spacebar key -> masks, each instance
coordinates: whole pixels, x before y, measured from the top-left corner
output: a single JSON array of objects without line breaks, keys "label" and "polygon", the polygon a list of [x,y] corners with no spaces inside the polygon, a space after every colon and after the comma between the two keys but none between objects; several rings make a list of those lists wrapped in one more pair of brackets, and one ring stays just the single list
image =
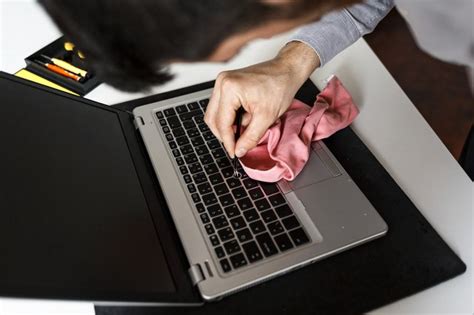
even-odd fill
[{"label": "spacebar key", "polygon": [[256,238],[265,256],[268,257],[278,253],[278,251],[276,247],[269,234],[267,233],[262,233],[264,234],[257,235]]}]

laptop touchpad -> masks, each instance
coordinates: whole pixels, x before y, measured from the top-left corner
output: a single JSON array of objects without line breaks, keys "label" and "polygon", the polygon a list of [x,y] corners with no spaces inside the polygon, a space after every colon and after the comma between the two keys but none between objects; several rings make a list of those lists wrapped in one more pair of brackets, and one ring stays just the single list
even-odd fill
[{"label": "laptop touchpad", "polygon": [[311,150],[310,158],[308,162],[301,173],[292,181],[288,183],[293,191],[294,190],[308,186],[334,177],[329,169],[323,161],[314,150]]}]

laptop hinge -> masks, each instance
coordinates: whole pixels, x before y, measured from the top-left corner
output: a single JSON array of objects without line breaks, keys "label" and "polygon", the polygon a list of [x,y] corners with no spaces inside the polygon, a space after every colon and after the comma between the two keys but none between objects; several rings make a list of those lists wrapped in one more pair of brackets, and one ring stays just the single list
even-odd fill
[{"label": "laptop hinge", "polygon": [[193,285],[195,285],[204,280],[205,280],[205,276],[204,275],[201,266],[198,264],[194,264],[196,265],[191,265],[188,271],[190,275]]}]

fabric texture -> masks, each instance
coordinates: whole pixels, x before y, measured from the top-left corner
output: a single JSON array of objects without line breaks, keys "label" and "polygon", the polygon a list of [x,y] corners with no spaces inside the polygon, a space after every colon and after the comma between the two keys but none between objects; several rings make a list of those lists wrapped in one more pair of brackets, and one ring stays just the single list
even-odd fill
[{"label": "fabric texture", "polygon": [[291,181],[301,172],[308,160],[311,148],[311,142],[323,139],[348,126],[355,118],[359,112],[350,95],[337,77],[333,76],[329,81],[325,89],[318,96],[312,108],[298,100],[294,100],[286,113],[269,128],[257,146],[239,160],[248,176],[256,180],[267,182],[276,182],[282,179]]}]

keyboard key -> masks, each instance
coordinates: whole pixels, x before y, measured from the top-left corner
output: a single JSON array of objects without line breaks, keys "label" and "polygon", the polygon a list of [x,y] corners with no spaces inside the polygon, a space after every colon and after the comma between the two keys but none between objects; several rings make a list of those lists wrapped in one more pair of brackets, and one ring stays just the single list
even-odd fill
[{"label": "keyboard key", "polygon": [[243,266],[247,265],[247,262],[243,254],[241,253],[235,255],[230,257],[230,260],[233,267],[235,269],[239,268]]},{"label": "keyboard key", "polygon": [[211,131],[203,133],[203,137],[205,141],[210,141],[215,139],[215,137]]},{"label": "keyboard key", "polygon": [[217,195],[219,196],[221,195],[229,192],[229,190],[225,184],[223,183],[215,186],[214,185],[214,189]]},{"label": "keyboard key", "polygon": [[265,257],[268,257],[274,255],[278,253],[278,251],[276,247],[269,234],[267,233],[263,233],[256,236],[257,241]]},{"label": "keyboard key", "polygon": [[226,194],[219,197],[219,199],[222,205],[225,207],[234,203],[234,201],[231,195],[230,194]]},{"label": "keyboard key", "polygon": [[241,210],[251,209],[250,208],[252,207],[252,203],[249,198],[245,198],[237,201],[238,204]]},{"label": "keyboard key", "polygon": [[203,145],[196,148],[196,153],[200,156],[204,155],[209,153],[209,151],[205,145]]},{"label": "keyboard key", "polygon": [[185,156],[184,155],[184,160],[185,160],[187,164],[189,164],[197,162],[198,160],[197,156],[193,153]]},{"label": "keyboard key", "polygon": [[228,186],[232,189],[238,187],[242,186],[241,185],[241,183],[239,179],[232,177],[230,178],[228,178],[227,181]]},{"label": "keyboard key", "polygon": [[190,173],[193,174],[200,172],[202,172],[202,168],[200,164],[198,163],[193,163],[188,166],[189,168]]},{"label": "keyboard key", "polygon": [[167,126],[163,126],[163,128],[162,129],[165,134],[168,133],[172,132],[171,131],[169,127]]},{"label": "keyboard key", "polygon": [[191,196],[194,202],[197,203],[201,201],[200,198],[199,194],[195,193],[194,193],[192,194],[191,195]]},{"label": "keyboard key", "polygon": [[168,117],[176,115],[176,113],[174,109],[175,108],[167,108],[169,109],[165,109],[163,112],[166,117]]},{"label": "keyboard key", "polygon": [[207,181],[206,175],[202,172],[200,173],[199,173],[192,175],[193,179],[196,184],[199,184]]},{"label": "keyboard key", "polygon": [[215,186],[216,185],[224,182],[224,181],[221,175],[219,174],[214,174],[210,176],[209,175],[209,179],[211,183],[211,184]]},{"label": "keyboard key", "polygon": [[208,193],[210,194],[203,195],[202,198],[203,201],[206,206],[213,204],[217,202],[217,198],[215,194],[213,193]]},{"label": "keyboard key", "polygon": [[211,224],[206,224],[205,227],[206,231],[208,234],[209,235],[214,234],[215,231],[213,225]]},{"label": "keyboard key", "polygon": [[214,161],[213,157],[209,154],[205,154],[205,155],[200,156],[200,160],[203,165],[205,165],[213,162]]},{"label": "keyboard key", "polygon": [[196,147],[204,144],[204,141],[202,137],[200,136],[196,136],[198,137],[191,138],[191,141],[192,145]]},{"label": "keyboard key", "polygon": [[249,190],[249,194],[253,200],[256,200],[261,198],[265,196],[264,195],[262,191],[259,187]]},{"label": "keyboard key", "polygon": [[247,221],[247,222],[251,222],[256,220],[260,218],[259,217],[257,211],[255,209],[251,209],[246,211],[245,211],[242,213]]},{"label": "keyboard key", "polygon": [[187,175],[184,175],[184,178],[183,176],[185,183],[191,183],[192,181],[192,180],[191,176]]},{"label": "keyboard key", "polygon": [[268,228],[271,234],[274,235],[281,233],[285,230],[284,229],[280,222],[278,220],[267,225]]},{"label": "keyboard key", "polygon": [[246,242],[249,240],[251,240],[253,238],[251,233],[249,229],[247,228],[245,228],[236,232],[237,238],[241,243]]},{"label": "keyboard key", "polygon": [[212,150],[216,149],[221,147],[221,146],[220,142],[217,139],[207,142],[209,148]]},{"label": "keyboard key", "polygon": [[219,245],[220,243],[220,242],[216,234],[214,234],[209,237],[210,240],[212,245],[215,246]]},{"label": "keyboard key", "polygon": [[200,100],[199,103],[202,108],[207,107],[208,103],[209,103],[209,99],[202,99],[204,100]]},{"label": "keyboard key", "polygon": [[292,210],[291,209],[287,204],[280,206],[274,209],[279,217],[282,218],[289,216],[289,215],[293,214]]},{"label": "keyboard key", "polygon": [[207,182],[200,184],[197,187],[201,195],[202,194],[206,194],[212,192],[212,186]]},{"label": "keyboard key", "polygon": [[223,271],[226,273],[231,271],[231,266],[228,260],[226,259],[222,259],[221,261],[220,259],[220,264]]},{"label": "keyboard key", "polygon": [[223,248],[220,246],[219,246],[214,249],[217,257],[220,258],[221,258],[225,257],[225,253]]},{"label": "keyboard key", "polygon": [[181,123],[178,117],[176,116],[172,116],[167,119],[168,124],[172,130],[176,128],[181,127]]},{"label": "keyboard key", "polygon": [[169,134],[165,134],[167,135],[165,136],[168,142],[169,140],[169,142],[172,141],[174,139],[173,135]]},{"label": "keyboard key", "polygon": [[216,215],[221,215],[223,213],[221,208],[219,204],[215,204],[208,207],[207,206],[207,210],[210,216],[213,217],[218,216]]},{"label": "keyboard key", "polygon": [[221,241],[224,242],[233,238],[234,236],[234,234],[229,226],[218,231],[218,234]]},{"label": "keyboard key", "polygon": [[189,144],[189,140],[188,137],[184,136],[178,138],[176,138],[176,141],[179,146],[183,146],[187,144]]},{"label": "keyboard key", "polygon": [[201,114],[200,116],[196,116],[194,117],[194,121],[196,124],[200,124],[204,123],[204,118]]},{"label": "keyboard key", "polygon": [[231,218],[236,216],[240,214],[240,212],[236,205],[234,204],[235,205],[228,206],[224,208],[224,212],[225,212],[228,218]]},{"label": "keyboard key", "polygon": [[198,213],[201,213],[205,211],[205,208],[203,204],[202,203],[198,203],[197,205],[196,203],[196,206]]},{"label": "keyboard key", "polygon": [[281,234],[277,236],[274,239],[278,247],[282,252],[290,249],[294,247],[293,246],[289,238],[286,234]]},{"label": "keyboard key", "polygon": [[212,150],[211,152],[215,159],[216,159],[226,156],[225,152],[223,151],[225,150],[223,150],[219,148],[219,149]]},{"label": "keyboard key", "polygon": [[220,216],[213,218],[212,221],[216,229],[219,229],[228,226],[229,224],[225,216],[224,215],[220,215]]},{"label": "keyboard key", "polygon": [[249,224],[251,230],[255,235],[260,233],[266,231],[264,224],[263,225],[262,221],[258,220],[258,221],[253,222]]},{"label": "keyboard key", "polygon": [[262,200],[255,201],[255,205],[259,211],[263,211],[263,210],[271,208],[269,202],[265,199],[260,199]]},{"label": "keyboard key", "polygon": [[240,199],[244,197],[247,197],[247,194],[244,188],[243,187],[239,187],[232,190],[232,195],[233,195],[235,199]]},{"label": "keyboard key", "polygon": [[180,105],[175,108],[177,113],[180,114],[178,113],[183,113],[188,111],[187,107],[184,105]]},{"label": "keyboard key", "polygon": [[227,254],[230,255],[240,251],[240,247],[238,242],[234,238],[234,240],[229,241],[223,244]]},{"label": "keyboard key", "polygon": [[262,212],[261,211],[261,215],[264,222],[267,223],[271,222],[277,219],[277,217],[274,212],[274,211],[270,209]]},{"label": "keyboard key", "polygon": [[196,188],[194,184],[188,184],[187,186],[189,193],[193,193],[196,192]]},{"label": "keyboard key", "polygon": [[185,133],[185,132],[183,128],[181,127],[178,128],[174,129],[173,128],[172,132],[175,138],[176,137],[180,137],[186,134]]},{"label": "keyboard key", "polygon": [[286,203],[286,201],[283,196],[284,195],[278,194],[271,196],[269,198],[270,203],[275,207]]},{"label": "keyboard key", "polygon": [[252,241],[242,245],[243,250],[245,253],[249,262],[254,262],[262,259],[263,257],[255,241]]},{"label": "keyboard key", "polygon": [[182,175],[184,175],[188,173],[189,172],[187,167],[183,165],[184,166],[180,166],[179,169]]},{"label": "keyboard key", "polygon": [[258,183],[255,181],[251,179],[248,178],[244,180],[243,181],[244,186],[248,189],[251,189],[258,186]]},{"label": "keyboard key", "polygon": [[179,115],[180,118],[183,122],[188,120],[192,120],[193,117],[198,115],[202,115],[202,111],[200,109],[198,110],[193,110],[189,112],[183,113]]},{"label": "keyboard key", "polygon": [[210,131],[209,127],[204,123],[200,124],[199,123],[198,127],[201,132],[205,132]]},{"label": "keyboard key", "polygon": [[205,213],[203,213],[200,215],[201,221],[204,223],[202,224],[206,224],[210,222],[209,216]]},{"label": "keyboard key", "polygon": [[290,216],[292,217],[288,217],[282,220],[283,225],[284,225],[287,230],[290,230],[299,226],[299,222],[297,220],[295,216]]},{"label": "keyboard key", "polygon": [[194,102],[187,104],[187,106],[189,109],[190,110],[195,110],[200,109],[200,107],[198,103],[199,102]]},{"label": "keyboard key", "polygon": [[199,136],[200,134],[198,130],[199,129],[191,128],[193,129],[188,129],[187,132],[188,137],[192,138],[195,137]]},{"label": "keyboard key", "polygon": [[229,167],[222,169],[222,173],[225,179],[226,178],[231,178],[240,183],[241,182],[237,179],[233,178],[234,171],[233,167]]},{"label": "keyboard key", "polygon": [[163,112],[159,111],[155,113],[157,114],[156,115],[158,119],[162,119],[164,116],[163,117]]},{"label": "keyboard key", "polygon": [[298,246],[299,246],[309,242],[310,241],[308,237],[302,228],[299,228],[289,232],[291,238],[297,247]]},{"label": "keyboard key", "polygon": [[230,166],[230,163],[227,157],[222,157],[224,158],[220,158],[216,160],[217,164],[219,167],[220,168],[224,168]]},{"label": "keyboard key", "polygon": [[178,166],[180,166],[184,165],[184,161],[182,157],[178,157],[174,160],[176,160]]},{"label": "keyboard key", "polygon": [[208,164],[204,166],[204,168],[206,172],[206,174],[211,175],[216,173],[219,172],[219,169],[218,169],[216,164],[214,163],[210,163],[212,164]]},{"label": "keyboard key", "polygon": [[159,122],[161,126],[167,126],[167,121],[164,119],[160,119]]},{"label": "keyboard key", "polygon": [[191,145],[184,145],[186,146],[181,146],[180,148],[181,152],[183,155],[187,155],[193,153],[194,151]]},{"label": "keyboard key", "polygon": [[177,146],[176,142],[172,141],[171,142],[170,140],[169,145],[171,149],[176,149],[177,147]]},{"label": "keyboard key", "polygon": [[191,120],[187,120],[189,121],[184,121],[182,124],[185,129],[188,130],[195,128],[196,128],[196,127],[195,123]]},{"label": "keyboard key", "polygon": [[231,220],[230,219],[231,226],[236,230],[240,229],[246,226],[246,224],[242,216],[240,216],[235,218]]},{"label": "keyboard key", "polygon": [[270,195],[275,193],[278,192],[279,192],[279,190],[276,184],[264,183],[260,183],[260,184],[266,195]]}]

